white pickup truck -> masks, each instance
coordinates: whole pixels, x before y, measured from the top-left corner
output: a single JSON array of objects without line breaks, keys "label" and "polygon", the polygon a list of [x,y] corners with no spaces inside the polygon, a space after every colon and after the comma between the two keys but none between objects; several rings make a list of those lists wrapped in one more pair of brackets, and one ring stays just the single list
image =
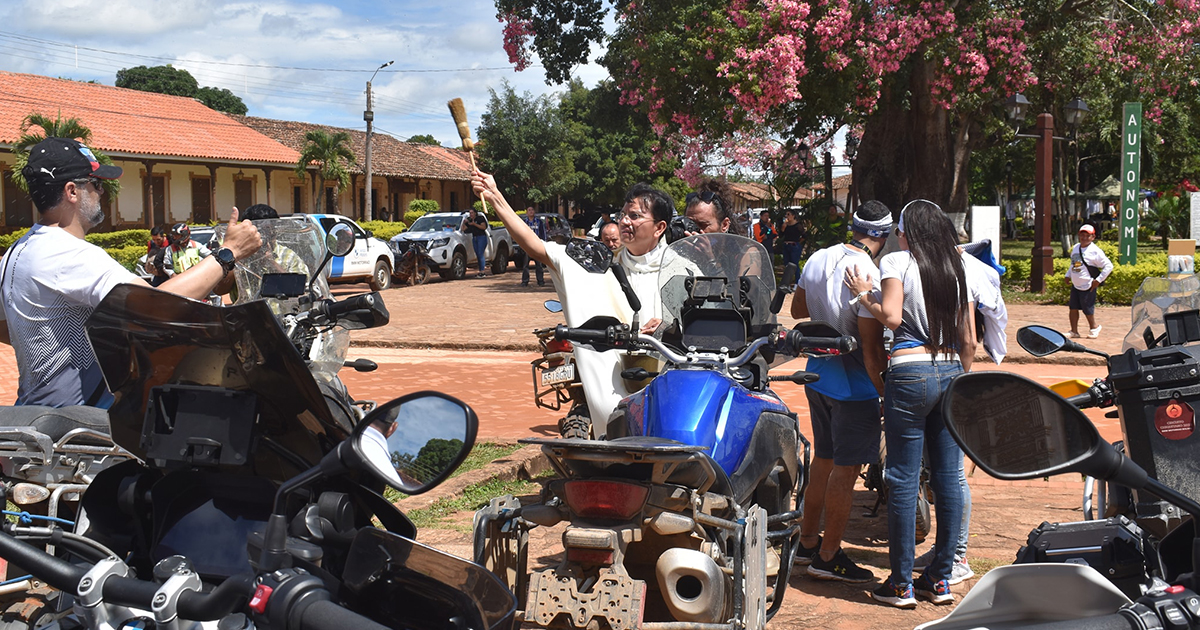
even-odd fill
[{"label": "white pickup truck", "polygon": [[368,282],[372,290],[379,291],[389,288],[392,280],[393,260],[392,252],[384,241],[374,237],[369,230],[365,230],[350,218],[334,214],[298,214],[290,215],[290,218],[311,222],[320,228],[322,237],[338,222],[348,223],[355,233],[354,249],[346,256],[333,258],[330,263],[329,278],[331,282]]},{"label": "white pickup truck", "polygon": [[[427,250],[437,271],[444,279],[455,280],[465,277],[467,264],[476,260],[470,235],[460,229],[466,212],[444,212],[427,214],[416,220],[408,230],[390,239],[389,245],[398,259],[414,242],[419,243]],[[507,269],[513,248],[512,242],[506,228],[488,227],[488,245],[485,255],[485,262],[489,264],[492,274],[503,274]]]}]

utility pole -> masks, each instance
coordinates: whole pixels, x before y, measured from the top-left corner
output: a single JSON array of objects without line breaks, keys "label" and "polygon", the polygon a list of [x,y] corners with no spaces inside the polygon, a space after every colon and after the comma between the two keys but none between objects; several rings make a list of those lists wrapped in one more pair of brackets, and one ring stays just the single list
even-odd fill
[{"label": "utility pole", "polygon": [[364,220],[368,221],[373,220],[372,157],[371,147],[373,115],[372,90],[372,82],[379,71],[393,64],[394,59],[378,67],[366,84],[366,109],[364,113],[364,120],[366,124],[365,151],[365,169],[366,173],[365,194]]}]

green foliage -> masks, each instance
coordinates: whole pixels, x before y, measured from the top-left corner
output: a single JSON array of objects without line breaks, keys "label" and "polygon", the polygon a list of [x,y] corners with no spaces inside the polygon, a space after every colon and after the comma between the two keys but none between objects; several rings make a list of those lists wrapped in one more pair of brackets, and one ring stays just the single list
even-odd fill
[{"label": "green foliage", "polygon": [[436,200],[420,199],[414,199],[409,204],[408,211],[404,212],[403,221],[408,225],[412,225],[412,223],[425,214],[439,212],[440,206]]},{"label": "green foliage", "polygon": [[211,109],[222,112],[243,115],[247,113],[248,109],[243,100],[225,88],[207,87],[201,87],[195,93],[194,97]]},{"label": "green foliage", "polygon": [[124,247],[110,248],[104,249],[110,256],[127,269],[131,271],[135,271],[135,267],[137,262],[141,256],[147,253],[146,244],[145,242],[139,245],[129,245]]},{"label": "green foliage", "polygon": [[0,252],[4,252],[23,236],[28,232],[29,228],[21,228],[9,234],[0,235]]},{"label": "green foliage", "polygon": [[480,143],[477,149],[484,168],[493,174],[514,207],[519,209],[545,201],[560,193],[572,170],[564,126],[555,103],[549,96],[534,96],[527,92],[519,96],[505,80],[499,91],[491,90],[487,111],[482,115],[478,133]]},{"label": "green foliage", "polygon": [[[320,129],[314,129],[305,134],[305,143],[294,171],[301,180],[305,179],[309,165],[315,163],[317,174],[318,190],[324,191],[325,180],[335,181],[334,196],[336,200],[340,188],[344,188],[350,185],[349,166],[355,163],[355,157],[349,146],[351,137],[345,132],[329,133]],[[316,198],[316,213],[321,213],[325,195],[320,193]]]},{"label": "green foliage", "polygon": [[1182,196],[1174,195],[1161,197],[1155,200],[1150,209],[1139,222],[1139,228],[1144,225],[1147,229],[1160,237],[1163,250],[1167,249],[1169,238],[1186,238],[1190,230],[1190,203]]},{"label": "green foliage", "polygon": [[407,142],[423,144],[434,146],[442,146],[440,142],[436,138],[429,134],[418,134],[408,138]]},{"label": "green foliage", "polygon": [[150,237],[150,231],[145,229],[131,229],[118,231],[87,234],[84,240],[105,249],[116,249],[134,246],[140,246],[144,252]]},{"label": "green foliage", "polygon": [[116,87],[177,96],[194,97],[199,87],[198,82],[187,70],[175,68],[169,65],[151,67],[141,66],[119,70],[116,75]]},{"label": "green foliage", "polygon": [[375,221],[369,221],[361,222],[360,226],[367,230],[372,231],[375,237],[386,241],[398,234],[403,232],[407,229],[407,225],[403,222]]},{"label": "green foliage", "polygon": [[[1167,255],[1163,252],[1139,253],[1137,265],[1117,265],[1117,244],[1110,242],[1096,242],[1114,264],[1113,272],[1097,291],[1097,303],[1130,307],[1134,295],[1144,279],[1153,276],[1165,276],[1167,272]],[[1054,274],[1046,276],[1046,290],[1042,295],[1046,301],[1064,306],[1069,302],[1070,286],[1064,279],[1069,265],[1069,258],[1054,258]],[[1004,260],[1008,272],[1001,278],[1004,286],[1015,289],[1028,290],[1031,267],[1029,259],[1017,260]]]}]

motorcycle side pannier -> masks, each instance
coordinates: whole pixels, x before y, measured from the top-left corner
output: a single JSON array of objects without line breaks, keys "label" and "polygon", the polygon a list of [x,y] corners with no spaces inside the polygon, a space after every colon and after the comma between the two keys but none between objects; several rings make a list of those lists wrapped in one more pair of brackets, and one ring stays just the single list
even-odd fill
[{"label": "motorcycle side pannier", "polygon": [[1029,534],[1027,545],[1019,550],[1014,564],[1039,563],[1068,563],[1085,564],[1094,568],[1133,600],[1141,596],[1140,586],[1148,579],[1143,551],[1142,530],[1134,523],[1122,515],[1104,520],[1063,523],[1043,523]]}]

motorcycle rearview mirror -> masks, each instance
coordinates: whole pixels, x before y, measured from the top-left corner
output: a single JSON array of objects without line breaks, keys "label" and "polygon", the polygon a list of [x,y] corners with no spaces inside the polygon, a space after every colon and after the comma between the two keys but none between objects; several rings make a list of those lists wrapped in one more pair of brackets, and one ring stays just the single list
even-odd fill
[{"label": "motorcycle rearview mirror", "polygon": [[460,400],[438,392],[426,391],[407,395],[376,408],[361,421],[349,441],[353,452],[346,464],[357,469],[369,471],[382,481],[409,495],[420,494],[436,486],[461,464],[473,446],[479,422],[472,409]]},{"label": "motorcycle rearview mirror", "polygon": [[370,372],[374,371],[378,368],[378,364],[374,361],[364,358],[360,358],[353,361],[348,361],[343,363],[343,366],[353,369],[358,372]]},{"label": "motorcycle rearview mirror", "polygon": [[1022,348],[1035,357],[1041,357],[1061,351],[1089,353],[1107,357],[1106,353],[1090,349],[1065,337],[1062,333],[1048,327],[1037,325],[1031,325],[1020,328],[1017,334],[1017,342]]},{"label": "motorcycle rearview mirror", "polygon": [[561,313],[563,309],[561,302],[557,300],[548,300],[543,303],[544,307],[548,312],[555,313]]},{"label": "motorcycle rearview mirror", "polygon": [[569,257],[590,273],[603,274],[609,269],[613,260],[613,251],[601,242],[587,239],[571,238],[566,245],[565,251]]},{"label": "motorcycle rearview mirror", "polygon": [[325,240],[326,254],[309,279],[310,283],[314,281],[333,257],[341,257],[349,253],[354,248],[355,234],[349,224],[339,221],[329,229]]},{"label": "motorcycle rearview mirror", "polygon": [[1095,427],[1082,412],[1066,400],[1034,381],[1011,373],[986,371],[961,375],[952,380],[942,398],[942,410],[948,430],[966,454],[989,475],[1004,480],[1032,479],[1069,472],[1076,472],[1154,494],[1193,514],[1200,514],[1200,504],[1151,478],[1144,469],[1117,451],[1101,437]]},{"label": "motorcycle rearview mirror", "polygon": [[793,263],[788,263],[785,267],[783,277],[780,283],[777,287],[770,306],[770,310],[772,314],[778,314],[782,308],[786,295],[793,292],[798,272],[798,267]]}]

